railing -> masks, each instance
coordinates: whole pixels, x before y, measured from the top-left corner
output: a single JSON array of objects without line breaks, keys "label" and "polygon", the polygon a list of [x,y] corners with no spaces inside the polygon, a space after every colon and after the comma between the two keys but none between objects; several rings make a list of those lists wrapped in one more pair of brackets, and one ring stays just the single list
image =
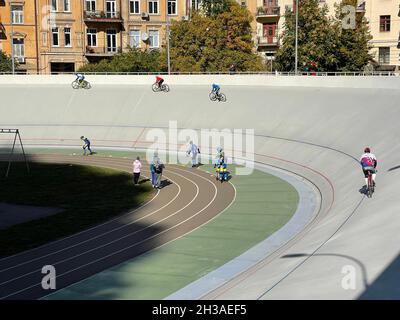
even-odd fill
[{"label": "railing", "polygon": [[115,11],[111,12],[103,11],[84,11],[84,18],[85,20],[96,21],[107,21],[122,20],[120,12]]},{"label": "railing", "polygon": [[118,47],[119,48],[114,48],[114,50],[110,50],[106,47],[88,47],[90,46],[86,47],[86,55],[114,55],[122,52],[122,49]]},{"label": "railing", "polygon": [[257,44],[260,45],[264,45],[268,46],[269,45],[273,46],[278,45],[279,41],[278,37],[277,36],[269,37],[259,37],[261,36],[257,37]]},{"label": "railing", "polygon": [[[349,72],[305,72],[299,71],[297,76],[333,76],[352,76],[356,77],[363,76],[400,76],[400,71],[396,72],[381,72],[377,71],[365,72],[361,71]],[[273,72],[262,71],[256,72],[240,72],[225,71],[221,72],[171,72],[170,75],[250,75],[259,75],[282,76],[296,76],[295,72],[281,72],[277,71]],[[84,75],[168,75],[168,72],[85,72]],[[57,72],[57,74],[76,74],[76,72]],[[0,75],[12,75],[12,72],[0,72]],[[18,72],[16,70],[15,74],[22,74],[26,75],[26,73]]]},{"label": "railing", "polygon": [[258,7],[257,9],[256,16],[280,16],[280,7],[278,6],[264,6],[262,7]]}]

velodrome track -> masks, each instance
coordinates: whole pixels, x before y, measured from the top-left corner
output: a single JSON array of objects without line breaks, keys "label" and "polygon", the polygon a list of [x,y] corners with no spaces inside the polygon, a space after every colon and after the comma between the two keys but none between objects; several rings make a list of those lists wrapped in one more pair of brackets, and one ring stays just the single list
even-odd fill
[{"label": "velodrome track", "polygon": [[[53,265],[57,271],[57,290],[67,286],[143,253],[179,237],[211,219],[219,213],[233,201],[235,193],[233,186],[229,183],[222,186],[206,173],[198,170],[193,170],[179,166],[168,166],[163,175],[163,179],[167,179],[171,184],[157,192],[152,199],[135,210],[109,221],[77,234],[7,258],[0,259],[0,299],[35,299],[49,293],[41,288],[41,270],[44,265]],[[49,155],[37,155],[32,160],[40,162],[65,163],[101,166],[124,171],[131,172],[132,160],[115,158]],[[143,173],[149,176],[149,172],[145,169]],[[97,189],[93,185],[93,193]]]},{"label": "velodrome track", "polygon": [[[135,84],[114,86],[93,82],[93,89],[89,91],[71,91],[68,84],[23,87],[15,85],[0,87],[3,102],[0,106],[2,127],[17,127],[21,129],[24,141],[27,145],[74,145],[81,134],[91,137],[95,145],[107,147],[148,148],[147,133],[153,128],[167,128],[169,120],[177,120],[179,128],[255,128],[255,161],[287,169],[308,179],[317,187],[320,206],[312,223],[284,246],[232,280],[197,298],[226,299],[319,299],[400,298],[400,281],[398,277],[400,266],[400,221],[398,214],[400,207],[399,189],[400,147],[398,143],[398,130],[400,83],[398,78],[363,78],[343,79],[343,86],[335,79],[298,79],[287,85],[280,79],[279,86],[271,85],[271,79],[265,79],[266,86],[246,86],[253,81],[236,81],[233,86],[224,85],[222,91],[229,97],[226,104],[211,103],[208,99],[208,85],[177,85],[185,81],[172,82],[170,94],[155,94],[149,91],[149,86]],[[378,158],[379,166],[376,194],[368,200],[360,190],[363,184],[363,177],[357,160],[365,146],[370,146]],[[344,288],[341,283],[349,266],[355,268],[356,288]]]}]

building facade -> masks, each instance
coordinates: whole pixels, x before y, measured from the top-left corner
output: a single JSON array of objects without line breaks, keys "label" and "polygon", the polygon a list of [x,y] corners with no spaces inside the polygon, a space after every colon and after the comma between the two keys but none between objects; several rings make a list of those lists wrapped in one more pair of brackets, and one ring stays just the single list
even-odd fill
[{"label": "building facade", "polygon": [[[22,72],[47,74],[61,72],[74,72],[87,63],[95,62],[112,57],[116,54],[127,51],[131,48],[146,49],[166,48],[166,26],[173,20],[185,20],[190,19],[192,11],[201,8],[201,0],[28,0],[0,0],[0,49],[10,55],[13,51],[16,59],[19,63],[18,70]],[[379,67],[384,70],[398,70],[400,66],[400,0],[361,0],[357,9],[358,14],[363,14],[370,23],[372,52]],[[235,0],[248,9],[254,17],[252,24],[253,36],[256,51],[268,60],[273,60],[279,45],[284,23],[285,10],[293,10],[295,0]],[[338,0],[320,0],[321,5],[327,4],[331,14],[334,14],[334,5]]]},{"label": "building facade", "polygon": [[[379,69],[389,71],[400,70],[400,0],[360,0],[356,9],[356,14],[363,14],[369,23],[371,34],[373,38],[370,43],[372,47],[371,52]],[[257,9],[254,13],[257,22],[255,42],[259,53],[268,59],[272,60],[280,44],[279,38],[282,33],[284,24],[284,16],[286,10],[293,10],[295,3],[293,0],[257,0]],[[341,2],[337,0],[319,0],[321,5],[327,5],[329,9],[329,14],[334,15],[335,11],[334,4]]]},{"label": "building facade", "polygon": [[0,0],[0,49],[10,55],[13,51],[16,62],[18,60],[19,69],[24,71],[28,70],[28,72],[35,73],[39,72],[40,68],[39,56],[38,35],[38,24],[36,11],[37,5],[37,1],[35,0],[26,1],[22,0],[16,0],[11,2],[8,0]]}]

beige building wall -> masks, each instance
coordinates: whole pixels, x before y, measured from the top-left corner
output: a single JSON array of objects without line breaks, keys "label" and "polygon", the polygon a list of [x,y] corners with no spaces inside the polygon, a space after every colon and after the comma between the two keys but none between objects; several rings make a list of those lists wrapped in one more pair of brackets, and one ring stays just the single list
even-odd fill
[{"label": "beige building wall", "polygon": [[[38,62],[37,31],[35,17],[35,0],[23,1],[25,0],[12,0],[11,4],[13,8],[13,31],[14,55],[19,63],[19,65],[16,71],[31,73],[36,73],[39,68]],[[12,51],[11,46],[11,29],[10,4],[10,0],[0,0],[0,50],[1,50],[10,56]]]},{"label": "beige building wall", "polygon": [[[39,26],[39,35],[40,63],[40,73],[45,74],[61,72],[73,72],[79,68],[85,62],[83,49],[84,39],[82,20],[83,6],[82,8],[83,1],[77,0],[38,0]],[[55,8],[52,6],[56,4]]]}]

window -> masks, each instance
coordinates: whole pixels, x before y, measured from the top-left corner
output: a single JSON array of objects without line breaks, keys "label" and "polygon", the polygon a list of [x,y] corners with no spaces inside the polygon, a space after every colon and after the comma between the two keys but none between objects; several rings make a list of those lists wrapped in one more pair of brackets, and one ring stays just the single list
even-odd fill
[{"label": "window", "polygon": [[149,0],[149,7],[148,5],[149,10],[149,14],[156,14],[160,13],[158,11],[158,0]]},{"label": "window", "polygon": [[246,7],[247,5],[246,0],[241,0],[241,5],[242,7]]},{"label": "window", "polygon": [[390,15],[386,15],[384,16],[380,16],[380,31],[383,32],[389,32],[390,30],[390,23],[391,17]]},{"label": "window", "polygon": [[12,6],[12,23],[15,24],[23,24],[24,22],[23,10],[23,6],[21,5],[15,5],[17,6]]},{"label": "window", "polygon": [[389,64],[390,62],[390,47],[380,47],[379,50],[379,63],[382,64]]},{"label": "window", "polygon": [[139,48],[140,46],[140,30],[131,30],[129,36],[129,44],[131,48]]},{"label": "window", "polygon": [[150,30],[149,33],[149,40],[150,48],[158,48],[159,46],[159,34],[158,30]]},{"label": "window", "polygon": [[200,4],[201,4],[201,0],[191,0],[191,6],[192,10],[199,10]]},{"label": "window", "polygon": [[91,47],[96,47],[97,45],[97,30],[95,29],[87,29],[87,45]]},{"label": "window", "polygon": [[177,13],[177,0],[168,0],[167,3],[168,11],[168,15],[176,15]]},{"label": "window", "polygon": [[96,11],[96,0],[86,0],[86,10],[91,12]]},{"label": "window", "polygon": [[13,40],[13,44],[14,56],[17,58],[23,58],[25,55],[24,39],[18,39],[14,38]]},{"label": "window", "polygon": [[64,0],[64,12],[69,12],[71,11],[70,0]]},{"label": "window", "polygon": [[140,12],[140,0],[130,0],[129,5],[130,3],[129,9],[129,13],[132,14],[139,14]]},{"label": "window", "polygon": [[52,46],[56,47],[59,46],[59,32],[58,27],[54,27],[53,29],[52,27]]},{"label": "window", "polygon": [[70,27],[66,27],[65,29],[64,27],[64,35],[65,43],[65,47],[71,47],[71,29]]},{"label": "window", "polygon": [[51,11],[53,12],[57,11],[57,0],[51,0]]}]

